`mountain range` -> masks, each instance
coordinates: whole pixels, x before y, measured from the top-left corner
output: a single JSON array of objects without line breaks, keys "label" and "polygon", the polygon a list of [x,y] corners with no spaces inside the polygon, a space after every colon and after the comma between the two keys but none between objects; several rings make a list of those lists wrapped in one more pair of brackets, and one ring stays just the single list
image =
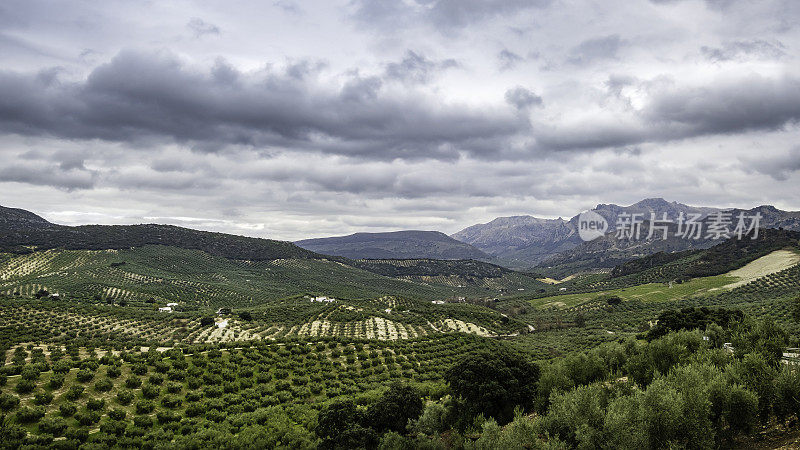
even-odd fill
[{"label": "mountain range", "polygon": [[[722,208],[691,206],[658,198],[649,198],[631,205],[600,204],[593,210],[608,221],[609,229],[606,235],[586,243],[578,235],[578,214],[570,219],[546,219],[529,216],[499,217],[487,223],[472,225],[450,236],[440,232],[412,230],[380,233],[357,233],[346,236],[302,240],[294,243],[193,230],[174,226],[152,224],[116,226],[88,225],[71,227],[51,223],[35,214],[21,209],[0,207],[0,251],[23,253],[34,247],[38,249],[58,248],[88,250],[121,249],[151,245],[162,245],[202,251],[214,256],[232,259],[254,261],[268,261],[288,258],[338,261],[356,268],[355,260],[401,260],[414,259],[462,261],[471,260],[503,266],[510,269],[531,271],[549,276],[563,276],[586,270],[609,269],[632,259],[660,252],[668,253],[714,246],[716,240],[683,238],[627,240],[616,239],[613,228],[622,214],[640,214],[646,222],[652,215],[674,219],[680,214],[699,214],[707,221]],[[761,214],[761,227],[800,231],[800,212],[786,212],[767,204],[751,209],[728,209],[735,218],[741,211],[749,215]],[[376,266],[368,264],[360,269],[374,271]]]},{"label": "mountain range", "polygon": [[582,259],[590,264],[573,264],[573,269],[600,268],[610,267],[635,257],[650,254],[660,251],[677,251],[695,248],[706,248],[713,245],[714,241],[684,239],[621,241],[614,236],[615,225],[621,214],[641,214],[643,219],[648,220],[653,213],[659,219],[666,213],[667,218],[674,219],[680,214],[700,214],[703,220],[720,211],[731,211],[734,218],[741,212],[751,215],[757,212],[762,215],[761,226],[769,228],[781,228],[800,231],[800,212],[786,212],[769,205],[760,206],[749,210],[691,206],[676,202],[669,202],[661,198],[649,198],[628,206],[609,204],[598,204],[593,210],[605,218],[609,225],[608,235],[594,241],[584,243],[578,234],[578,214],[569,220],[560,219],[542,219],[531,216],[500,217],[488,223],[473,225],[453,234],[453,238],[470,244],[485,252],[507,267],[521,269],[539,266],[555,266],[574,263]]}]

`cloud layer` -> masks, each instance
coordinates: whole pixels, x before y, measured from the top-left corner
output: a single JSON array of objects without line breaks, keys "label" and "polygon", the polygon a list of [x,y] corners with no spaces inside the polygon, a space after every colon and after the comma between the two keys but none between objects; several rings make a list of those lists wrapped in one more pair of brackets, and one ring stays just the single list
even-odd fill
[{"label": "cloud layer", "polygon": [[800,210],[797,134],[800,129],[800,5],[791,1],[651,0],[565,3],[546,0],[345,1],[302,4],[286,0],[260,5],[235,1],[223,8],[210,5],[188,9],[152,4],[147,10],[116,1],[93,4],[13,0],[0,7],[0,184],[9,195],[0,196],[0,204],[28,208],[65,223],[157,221],[285,239],[403,228],[439,229],[448,232],[501,215],[567,216],[600,202],[630,203],[653,195],[695,204],[750,206],[766,203]]}]

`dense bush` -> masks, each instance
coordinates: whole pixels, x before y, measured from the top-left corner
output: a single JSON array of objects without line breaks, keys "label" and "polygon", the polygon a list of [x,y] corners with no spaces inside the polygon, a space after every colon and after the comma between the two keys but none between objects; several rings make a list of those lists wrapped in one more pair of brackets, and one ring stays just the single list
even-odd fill
[{"label": "dense bush", "polygon": [[488,417],[493,417],[500,423],[507,423],[513,419],[514,409],[519,406],[527,409],[532,408],[539,378],[539,367],[519,355],[506,352],[482,352],[468,356],[446,371],[445,378],[454,394],[463,400],[462,415],[462,426],[466,426],[470,418],[482,413]]}]

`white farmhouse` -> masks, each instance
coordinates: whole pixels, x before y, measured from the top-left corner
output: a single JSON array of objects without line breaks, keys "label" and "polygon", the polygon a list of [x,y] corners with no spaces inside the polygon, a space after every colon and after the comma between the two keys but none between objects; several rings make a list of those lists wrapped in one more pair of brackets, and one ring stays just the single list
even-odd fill
[{"label": "white farmhouse", "polygon": [[172,308],[169,306],[165,306],[167,307],[159,307],[158,311],[161,312],[165,312],[170,313],[172,312]]}]

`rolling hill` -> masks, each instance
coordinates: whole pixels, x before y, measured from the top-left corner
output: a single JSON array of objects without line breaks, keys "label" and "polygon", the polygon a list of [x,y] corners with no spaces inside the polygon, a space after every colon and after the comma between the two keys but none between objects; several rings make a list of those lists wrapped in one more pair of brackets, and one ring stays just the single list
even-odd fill
[{"label": "rolling hill", "polygon": [[[420,299],[475,298],[499,296],[507,292],[538,289],[541,284],[531,277],[486,263],[473,260],[413,260],[355,261],[342,257],[322,255],[286,242],[207,232],[165,225],[143,225],[113,226],[93,225],[70,227],[53,224],[27,211],[4,208],[0,213],[0,292],[13,297],[31,297],[41,290],[59,294],[60,298],[82,299],[91,302],[119,302],[151,308],[146,303],[178,302],[196,308],[256,306],[296,295],[326,295],[340,298],[363,299],[394,295]],[[442,234],[444,243],[456,242]]]},{"label": "rolling hill", "polygon": [[471,259],[486,261],[493,260],[490,256],[471,245],[449,237],[443,233],[435,231],[420,231],[411,230],[381,233],[357,233],[346,236],[302,240],[294,243],[298,246],[315,252],[354,259],[428,259],[461,260]]}]

